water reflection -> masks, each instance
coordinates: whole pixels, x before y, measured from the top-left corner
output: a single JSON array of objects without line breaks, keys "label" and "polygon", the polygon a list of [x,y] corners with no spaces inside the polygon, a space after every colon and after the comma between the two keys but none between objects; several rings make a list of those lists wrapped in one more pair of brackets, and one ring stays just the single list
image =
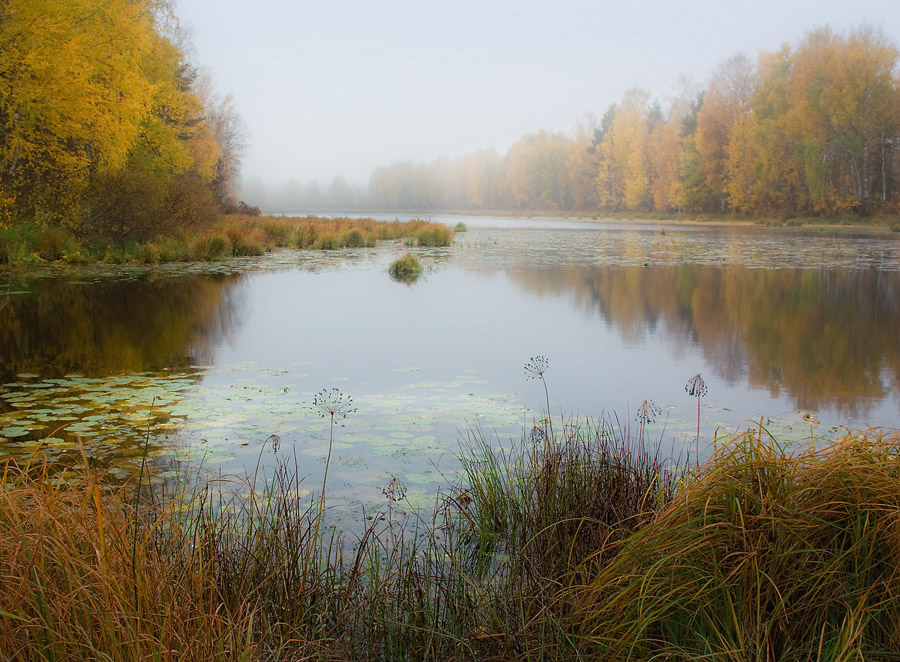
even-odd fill
[{"label": "water reflection", "polygon": [[844,415],[856,417],[865,401],[881,399],[900,385],[900,277],[896,271],[848,269],[756,269],[739,266],[715,266],[684,264],[675,266],[544,269],[512,272],[510,277],[528,291],[541,295],[570,295],[583,307],[595,312],[616,329],[626,345],[642,345],[661,332],[676,349],[696,345],[720,378],[733,385],[745,380],[750,386],[766,388],[773,396],[788,395],[799,409],[830,407]]},{"label": "water reflection", "polygon": [[26,458],[35,454],[53,461],[68,455],[78,460],[82,447],[92,463],[112,477],[126,477],[141,465],[143,453],[148,452],[148,472],[161,476],[175,472],[178,449],[166,440],[181,422],[172,418],[172,411],[203,378],[192,366],[213,362],[215,348],[232,329],[243,298],[240,275],[204,275],[187,278],[158,278],[148,273],[138,277],[87,282],[63,278],[38,278],[26,284],[29,294],[14,296],[0,315],[0,439],[0,456]]},{"label": "water reflection", "polygon": [[13,298],[0,316],[0,380],[9,382],[19,373],[36,373],[45,378],[75,373],[87,376],[102,376],[125,373],[175,369],[211,362],[211,351],[234,324],[234,312],[240,303],[241,289],[236,286],[242,277],[234,275],[208,275],[188,278],[157,278],[147,276],[134,280],[106,280],[80,284],[64,279],[38,279],[29,284],[30,294]]},{"label": "water reflection", "polygon": [[407,248],[396,244],[327,254],[287,251],[246,262],[219,265],[236,273],[209,273],[191,265],[45,275],[28,283],[0,315],[0,455],[73,452],[78,435],[92,457],[110,466],[123,460],[139,466],[145,437],[152,432],[151,456],[160,476],[186,463],[233,471],[257,463],[262,442],[274,432],[303,461],[303,471],[316,481],[330,446],[327,428],[307,405],[322,386],[345,385],[360,407],[335,447],[333,475],[347,499],[379,498],[387,475],[401,475],[424,502],[432,498],[433,484],[447,478],[430,463],[455,451],[460,432],[472,426],[514,436],[547,405],[544,392],[525,384],[521,365],[538,351],[553,359],[549,407],[594,416],[609,408],[633,422],[633,408],[646,397],[666,407],[665,435],[694,444],[696,402],[684,393],[685,380],[700,371],[717,382],[704,403],[703,438],[760,414],[784,420],[780,435],[796,421],[807,438],[811,430],[801,410],[821,411],[822,428],[837,423],[859,424],[862,412],[872,411],[875,424],[889,424],[900,384],[900,302],[896,264],[899,244],[862,237],[795,237],[789,234],[579,227],[571,230],[471,229],[453,248],[417,250],[427,273],[414,288],[399,287],[388,278],[388,265]]}]

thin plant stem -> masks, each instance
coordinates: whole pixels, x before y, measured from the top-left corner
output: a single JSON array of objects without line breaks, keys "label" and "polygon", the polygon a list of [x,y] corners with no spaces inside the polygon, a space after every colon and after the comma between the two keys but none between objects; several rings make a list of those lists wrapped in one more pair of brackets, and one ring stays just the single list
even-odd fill
[{"label": "thin plant stem", "polygon": [[550,432],[550,437],[549,437],[551,441],[555,440],[552,424],[552,418],[550,409],[549,398],[549,394],[547,384],[543,374],[540,374],[541,378],[545,391],[545,398],[547,415],[547,419]]},{"label": "thin plant stem", "polygon": [[695,457],[695,461],[699,468],[699,447],[700,425],[700,399],[698,396],[697,401],[697,429],[696,442]]},{"label": "thin plant stem", "polygon": [[328,452],[326,460],[318,511],[316,524],[312,540],[314,546],[317,541],[323,514],[325,498],[327,478],[332,451],[333,443],[334,417],[334,413],[331,413],[330,420],[330,435]]}]

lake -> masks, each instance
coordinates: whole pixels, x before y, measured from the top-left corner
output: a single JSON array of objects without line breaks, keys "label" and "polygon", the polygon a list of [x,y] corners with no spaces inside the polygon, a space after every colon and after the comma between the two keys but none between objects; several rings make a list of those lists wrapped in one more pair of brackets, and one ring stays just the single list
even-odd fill
[{"label": "lake", "polygon": [[413,285],[394,282],[387,265],[408,250],[400,243],[321,253],[284,250],[264,257],[198,265],[57,266],[13,272],[10,302],[0,314],[0,457],[80,457],[79,445],[110,478],[125,478],[139,466],[146,447],[153,480],[170,480],[204,470],[226,473],[269,469],[276,457],[295,457],[313,493],[329,447],[329,421],[312,405],[316,393],[337,388],[356,408],[336,428],[328,495],[351,510],[377,505],[392,475],[404,482],[411,505],[429,505],[438,487],[454,482],[459,442],[475,429],[501,443],[520,438],[546,411],[544,386],[523,368],[535,356],[547,358],[545,377],[553,416],[602,417],[635,431],[635,414],[645,399],[661,409],[645,433],[677,457],[695,449],[698,401],[685,392],[686,381],[700,372],[709,390],[700,402],[700,452],[710,453],[713,437],[763,424],[780,442],[802,444],[870,426],[900,427],[900,247],[897,235],[830,230],[468,217],[432,218],[469,227],[449,249],[415,249],[426,271]]}]

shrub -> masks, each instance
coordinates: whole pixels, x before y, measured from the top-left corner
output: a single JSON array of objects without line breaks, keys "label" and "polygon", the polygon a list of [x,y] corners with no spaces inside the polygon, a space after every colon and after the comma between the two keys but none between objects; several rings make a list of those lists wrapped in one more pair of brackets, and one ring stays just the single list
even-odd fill
[{"label": "shrub", "polygon": [[128,168],[98,179],[93,191],[91,204],[82,228],[87,234],[120,243],[126,238],[146,239],[162,231],[168,231],[173,228],[165,222],[168,216],[165,210],[167,191],[163,181],[144,171],[134,168]]},{"label": "shrub", "polygon": [[35,248],[37,253],[42,259],[54,261],[60,259],[64,253],[65,238],[60,230],[50,227],[40,229],[36,237]]},{"label": "shrub", "polygon": [[168,184],[165,208],[166,217],[163,221],[164,225],[174,229],[194,231],[208,226],[220,216],[219,207],[216,202],[213,194],[199,176],[194,172],[173,178]]},{"label": "shrub", "polygon": [[462,222],[458,222],[454,227],[454,232],[466,232],[467,228],[466,224]]}]

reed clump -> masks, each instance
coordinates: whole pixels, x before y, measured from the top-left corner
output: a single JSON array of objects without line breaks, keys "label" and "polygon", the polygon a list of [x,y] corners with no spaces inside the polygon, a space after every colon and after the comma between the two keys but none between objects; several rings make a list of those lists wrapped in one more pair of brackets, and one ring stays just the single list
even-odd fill
[{"label": "reed clump", "polygon": [[441,224],[433,224],[429,223],[418,228],[409,236],[416,246],[425,247],[445,247],[451,245],[454,239],[454,233],[452,229],[445,225]]}]

